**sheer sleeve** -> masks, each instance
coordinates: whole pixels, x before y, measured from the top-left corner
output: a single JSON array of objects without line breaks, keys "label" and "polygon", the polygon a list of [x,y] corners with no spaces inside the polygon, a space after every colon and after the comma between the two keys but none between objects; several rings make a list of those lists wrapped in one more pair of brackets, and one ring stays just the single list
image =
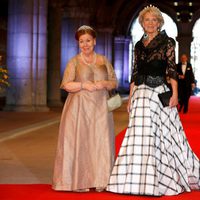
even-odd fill
[{"label": "sheer sleeve", "polygon": [[73,58],[67,63],[64,73],[63,78],[61,83],[60,88],[63,88],[64,84],[69,82],[73,82],[75,80],[76,68],[76,62],[75,58]]},{"label": "sheer sleeve", "polygon": [[118,86],[118,83],[116,75],[114,69],[112,65],[104,55],[105,64],[107,69],[108,75],[108,81],[111,81],[112,87],[115,88]]},{"label": "sheer sleeve", "polygon": [[137,54],[137,49],[135,46],[134,55],[134,61],[132,65],[131,74],[131,83],[134,82],[135,82],[138,72],[137,62],[137,58],[138,54],[137,56],[138,52]]},{"label": "sheer sleeve", "polygon": [[166,54],[167,58],[167,72],[166,72],[168,77],[174,79],[174,80],[178,80],[177,71],[177,69],[175,61],[175,43],[174,39],[170,38],[168,40],[167,46],[167,50]]},{"label": "sheer sleeve", "polygon": [[113,68],[112,64],[110,63],[106,57],[104,57],[106,66],[107,68],[108,76],[108,80],[117,81],[116,75]]}]

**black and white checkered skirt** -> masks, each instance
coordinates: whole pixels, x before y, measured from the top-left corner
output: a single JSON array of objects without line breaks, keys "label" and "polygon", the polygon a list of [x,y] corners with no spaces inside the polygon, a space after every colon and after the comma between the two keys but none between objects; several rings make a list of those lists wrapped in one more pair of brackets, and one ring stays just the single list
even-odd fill
[{"label": "black and white checkered skirt", "polygon": [[129,118],[129,124],[116,161],[110,177],[109,183],[107,187],[107,191],[126,194],[147,195],[161,196],[162,195],[175,195],[185,191],[190,191],[193,189],[200,189],[200,161],[194,153],[189,145],[184,132],[176,107],[172,108],[167,107],[163,108],[158,98],[158,93],[164,92],[164,87],[168,90],[166,86],[162,85],[152,89],[144,84],[134,88],[132,97],[131,110]]}]

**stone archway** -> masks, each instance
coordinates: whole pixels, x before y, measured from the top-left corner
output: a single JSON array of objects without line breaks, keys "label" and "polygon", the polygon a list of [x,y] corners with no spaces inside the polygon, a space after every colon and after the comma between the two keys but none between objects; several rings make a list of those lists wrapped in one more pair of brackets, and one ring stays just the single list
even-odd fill
[{"label": "stone archway", "polygon": [[198,19],[194,25],[193,30],[193,40],[191,44],[191,49],[190,53],[191,57],[191,63],[193,67],[195,78],[197,82],[196,84],[197,86],[197,88],[196,88],[199,95],[200,85],[200,59],[199,55],[200,49],[200,38],[199,34],[200,26],[200,19]]}]

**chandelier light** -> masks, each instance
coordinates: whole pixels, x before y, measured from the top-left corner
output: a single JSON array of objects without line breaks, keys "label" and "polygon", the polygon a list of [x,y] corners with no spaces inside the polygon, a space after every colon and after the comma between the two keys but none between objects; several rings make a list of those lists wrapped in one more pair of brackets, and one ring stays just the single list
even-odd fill
[{"label": "chandelier light", "polygon": [[176,0],[175,2],[174,0],[174,5],[176,12],[176,17],[178,22],[180,22],[187,23],[192,21],[193,14],[194,10],[193,2],[191,1],[180,0]]}]

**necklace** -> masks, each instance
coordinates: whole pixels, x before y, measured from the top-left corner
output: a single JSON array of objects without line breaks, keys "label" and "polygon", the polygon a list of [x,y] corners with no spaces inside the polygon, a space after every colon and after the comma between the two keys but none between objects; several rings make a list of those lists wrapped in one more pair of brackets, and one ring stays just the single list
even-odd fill
[{"label": "necklace", "polygon": [[81,51],[80,55],[82,60],[86,65],[90,66],[95,64],[96,62],[96,54],[94,51],[93,61],[90,63],[87,62],[84,57]]}]

